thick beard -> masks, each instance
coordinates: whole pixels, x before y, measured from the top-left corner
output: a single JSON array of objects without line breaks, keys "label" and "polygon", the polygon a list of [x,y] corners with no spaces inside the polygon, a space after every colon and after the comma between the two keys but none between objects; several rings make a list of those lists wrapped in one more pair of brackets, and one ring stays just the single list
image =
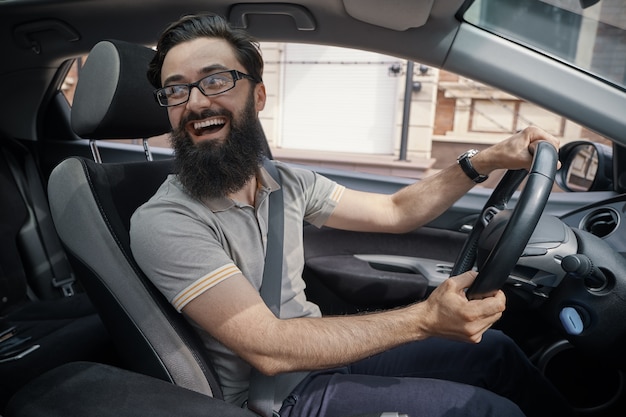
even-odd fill
[{"label": "thick beard", "polygon": [[[187,192],[197,199],[214,198],[224,197],[241,189],[256,174],[264,156],[264,144],[265,137],[255,111],[254,100],[251,96],[237,121],[233,117],[232,113],[226,110],[217,111],[207,111],[200,114],[192,114],[186,117],[172,133],[171,142],[175,152],[178,177]],[[231,130],[228,136],[222,141],[209,140],[194,144],[184,127],[190,120],[198,120],[217,115],[225,116],[231,120]]]}]

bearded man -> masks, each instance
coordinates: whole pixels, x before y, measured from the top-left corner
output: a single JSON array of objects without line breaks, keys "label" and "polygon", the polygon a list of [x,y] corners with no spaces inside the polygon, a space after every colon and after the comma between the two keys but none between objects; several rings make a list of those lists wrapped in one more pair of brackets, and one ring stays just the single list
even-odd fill
[{"label": "bearded man", "polygon": [[[312,172],[272,161],[282,178],[279,185],[263,166],[265,141],[257,114],[265,107],[266,93],[262,80],[263,62],[258,45],[245,31],[231,28],[221,16],[192,14],[172,23],[161,36],[148,73],[159,104],[167,107],[178,168],[147,203],[138,209],[131,221],[131,247],[138,264],[177,310],[183,314],[200,335],[213,360],[226,401],[239,405],[246,404],[252,367],[275,379],[274,411],[283,416],[307,416],[342,417],[380,411],[398,411],[413,416],[567,416],[570,412],[564,402],[510,338],[490,328],[506,308],[504,292],[479,300],[468,300],[464,293],[477,275],[471,271],[444,281],[425,301],[390,311],[339,317],[322,317],[319,308],[305,297],[302,223],[358,231],[402,233],[416,229],[437,217],[474,185],[476,180],[457,163],[390,196],[354,191]],[[271,313],[259,294],[263,274],[268,226],[268,196],[281,187],[284,197],[284,247],[280,318]],[[537,141],[548,141],[557,147],[558,140],[538,128],[529,128],[471,157],[470,168],[484,176],[496,169],[529,168]]]}]

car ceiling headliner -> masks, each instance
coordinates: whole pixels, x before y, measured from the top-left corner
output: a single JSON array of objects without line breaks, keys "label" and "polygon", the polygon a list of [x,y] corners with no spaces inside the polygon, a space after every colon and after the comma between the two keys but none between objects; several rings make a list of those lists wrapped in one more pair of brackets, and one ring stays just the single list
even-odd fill
[{"label": "car ceiling headliner", "polygon": [[[521,97],[554,110],[605,135],[626,143],[626,121],[619,113],[619,108],[626,108],[626,95],[595,84],[573,69],[568,85],[586,85],[577,90],[549,82],[534,90],[526,88],[528,77],[539,66],[557,68],[548,59],[530,51],[517,51],[513,58],[518,61],[498,62],[493,57],[499,46],[497,37],[488,34],[482,38],[471,33],[471,28],[456,18],[456,13],[463,5],[463,0],[387,0],[383,9],[378,0],[298,0],[298,5],[283,1],[267,2],[251,0],[241,3],[223,0],[0,0],[0,48],[9,59],[0,60],[0,82],[4,95],[16,98],[0,115],[0,129],[7,135],[24,139],[37,140],[37,122],[40,110],[47,100],[46,89],[55,78],[60,65],[68,59],[85,54],[101,39],[118,39],[152,46],[164,28],[183,14],[210,11],[228,17],[233,23],[246,25],[249,32],[262,41],[282,41],[324,44],[359,48],[387,54],[439,68],[444,68],[506,90]],[[454,42],[459,32],[470,37],[474,43]],[[594,103],[616,103],[606,114],[605,107]],[[33,42],[40,53],[33,52]],[[560,103],[571,103],[567,109]],[[596,94],[589,100],[589,91]],[[474,53],[479,48],[483,54]]]},{"label": "car ceiling headliner", "polygon": [[[98,41],[108,38],[153,45],[159,34],[170,22],[187,13],[209,11],[229,17],[233,21],[241,21],[241,16],[231,0],[175,0],[143,0],[139,1],[117,0],[66,0],[44,1],[20,0],[0,0],[0,26],[4,32],[0,42],[10,40],[9,45],[2,45],[3,50],[20,59],[0,61],[0,74],[26,67],[55,64],[59,59],[65,59],[86,52]],[[441,66],[446,54],[445,34],[453,33],[459,23],[453,15],[462,4],[463,0],[390,0],[395,7],[386,7],[387,14],[375,5],[377,0],[300,0],[299,4],[305,7],[315,24],[315,30],[297,30],[294,17],[263,12],[278,5],[282,8],[297,7],[290,3],[248,0],[236,6],[243,6],[249,31],[260,40],[283,40],[335,44],[373,49],[384,48],[389,53],[408,58],[419,56],[421,61]],[[28,25],[46,20],[57,28],[36,27],[28,34]],[[41,53],[37,56],[29,47],[25,37],[41,44]],[[73,36],[59,29],[59,23],[78,36],[76,40],[65,40]],[[407,12],[417,14],[414,19],[399,19]],[[371,7],[355,7],[358,2],[370,3]],[[365,10],[376,11],[368,15]]]},{"label": "car ceiling headliner", "polygon": [[[462,5],[463,0],[390,0],[395,6],[382,13],[374,0],[298,0],[300,6],[278,1],[270,3],[252,0],[237,4],[227,0],[140,0],[0,0],[0,50],[12,59],[0,60],[0,72],[4,94],[16,98],[9,108],[0,113],[0,129],[9,136],[37,140],[36,115],[46,99],[45,89],[54,78],[60,65],[68,59],[85,54],[99,41],[105,39],[116,39],[148,45],[154,44],[162,30],[172,21],[184,14],[208,11],[228,17],[233,22],[246,22],[248,31],[262,41],[285,41],[358,47],[416,60],[434,66],[442,66],[459,24],[453,13]],[[301,29],[297,13],[290,9],[303,9],[315,26],[315,30]],[[360,1],[370,3],[369,14],[355,6]],[[266,13],[277,8],[287,10],[286,14]],[[400,17],[410,13],[415,14],[415,18]]]}]

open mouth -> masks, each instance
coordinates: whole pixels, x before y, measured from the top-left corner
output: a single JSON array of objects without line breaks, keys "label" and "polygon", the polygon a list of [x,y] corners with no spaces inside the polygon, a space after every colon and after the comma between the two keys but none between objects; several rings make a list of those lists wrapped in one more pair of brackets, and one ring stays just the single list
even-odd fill
[{"label": "open mouth", "polygon": [[199,136],[207,134],[211,134],[217,132],[223,128],[226,123],[226,118],[220,117],[195,122],[192,124],[193,132],[195,135]]}]

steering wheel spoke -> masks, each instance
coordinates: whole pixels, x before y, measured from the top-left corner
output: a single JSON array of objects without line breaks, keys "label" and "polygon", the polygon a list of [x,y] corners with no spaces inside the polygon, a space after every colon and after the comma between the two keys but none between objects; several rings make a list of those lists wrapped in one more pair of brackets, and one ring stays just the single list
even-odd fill
[{"label": "steering wheel spoke", "polygon": [[480,215],[480,220],[485,228],[486,227],[489,226],[488,225],[494,217],[498,215],[502,210],[494,206],[490,206],[483,210],[481,217]]}]

